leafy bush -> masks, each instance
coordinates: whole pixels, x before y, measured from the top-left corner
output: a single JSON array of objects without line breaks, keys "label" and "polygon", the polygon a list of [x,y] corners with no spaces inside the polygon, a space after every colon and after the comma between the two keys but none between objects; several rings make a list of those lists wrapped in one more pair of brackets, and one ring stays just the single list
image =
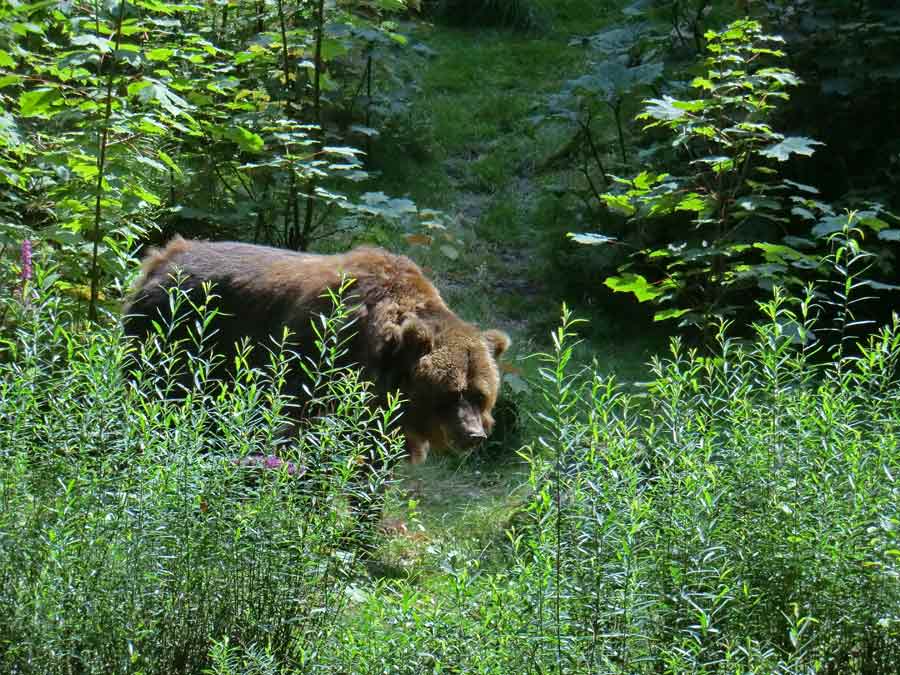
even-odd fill
[{"label": "leafy bush", "polygon": [[[666,165],[679,176],[660,169],[645,170],[630,179],[614,177],[616,188],[598,196],[609,209],[627,216],[633,231],[623,241],[640,249],[604,283],[614,291],[632,293],[640,301],[659,305],[655,320],[679,319],[681,325],[707,330],[720,318],[739,316],[757,298],[777,284],[799,288],[822,271],[819,254],[828,236],[845,228],[865,226],[887,242],[897,235],[887,228],[892,217],[878,204],[867,204],[867,209],[844,217],[819,198],[817,188],[781,178],[782,165],[794,156],[809,156],[820,143],[806,137],[781,135],[770,124],[776,101],[788,99],[786,89],[800,83],[791,69],[765,63],[767,59],[784,57],[780,37],[763,34],[758,22],[740,19],[719,33],[707,32],[706,75],[693,78],[694,98],[679,99],[668,95],[648,100],[638,118],[647,122],[646,128],[665,128],[679,154]],[[592,245],[622,243],[620,239],[600,234],[570,234],[576,242]]]},{"label": "leafy bush", "polygon": [[[898,460],[894,439],[900,418],[900,401],[891,387],[900,342],[897,321],[861,347],[862,359],[843,356],[831,363],[815,365],[815,347],[796,346],[790,326],[814,327],[809,297],[795,308],[779,293],[763,307],[767,322],[756,327],[756,342],[744,347],[720,334],[717,355],[705,358],[673,341],[671,358],[653,362],[653,379],[640,397],[588,372],[582,384],[564,371],[571,354],[567,321],[556,337],[556,351],[544,358],[547,414],[543,450],[531,453],[535,498],[530,506],[539,528],[522,539],[534,556],[521,568],[544,582],[532,588],[533,606],[546,608],[532,619],[545,636],[548,659],[571,663],[575,669],[639,672],[896,672],[892,655],[900,646],[897,535],[896,473]],[[578,414],[581,401],[589,402],[585,418]]]},{"label": "leafy bush", "polygon": [[[682,177],[647,170],[630,179],[616,179],[621,189],[600,196],[609,207],[637,220],[691,214],[691,231],[683,240],[643,249],[635,255],[643,267],[661,268],[656,281],[630,271],[605,281],[612,290],[632,292],[640,299],[673,306],[656,313],[657,320],[677,318],[690,325],[709,326],[717,316],[733,314],[734,294],[756,284],[757,280],[787,277],[785,265],[752,265],[752,256],[761,250],[782,262],[807,263],[810,257],[788,247],[753,241],[767,224],[787,221],[781,195],[791,186],[771,180],[774,170],[765,164],[766,157],[784,161],[792,154],[810,154],[816,142],[803,138],[786,138],[768,126],[774,100],[787,98],[784,88],[798,83],[795,75],[786,68],[758,65],[763,56],[784,56],[773,47],[781,39],[762,34],[758,22],[737,21],[720,33],[708,33],[707,74],[692,81],[698,97],[684,101],[667,96],[649,100],[638,118],[648,122],[647,127],[665,127],[674,137],[673,145],[688,159],[689,173]],[[607,243],[609,238],[573,235],[580,243]],[[636,266],[633,262],[622,267],[622,272]]]},{"label": "leafy bush", "polygon": [[[674,340],[669,358],[653,360],[651,381],[638,388],[621,385],[590,368],[573,372],[575,322],[566,310],[550,351],[541,355],[537,438],[522,451],[531,468],[521,513],[509,523],[508,541],[486,556],[471,557],[451,548],[436,550],[442,574],[415,581],[354,582],[346,503],[360,453],[397,451],[383,416],[368,412],[365,387],[352,377],[322,379],[321,414],[288,449],[278,442],[288,400],[279,392],[290,356],[275,349],[268,369],[243,370],[226,386],[214,377],[214,358],[185,360],[158,339],[131,353],[116,330],[85,332],[67,321],[55,299],[35,290],[27,306],[14,304],[16,336],[4,343],[0,397],[0,661],[10,673],[199,672],[204,666],[221,675],[316,672],[619,673],[896,673],[900,638],[900,515],[898,499],[900,400],[895,384],[900,353],[900,319],[859,344],[850,345],[860,252],[845,239],[836,242],[831,264],[847,269],[832,295],[843,308],[838,347],[825,354],[815,295],[792,301],[777,290],[751,343],[734,342],[720,329],[715,354],[705,357]],[[321,336],[321,372],[328,373],[341,343],[339,318]],[[157,369],[122,381],[125,358],[150,359]],[[282,459],[268,472],[240,458],[268,457],[277,450]],[[191,338],[202,346],[206,323],[200,318]],[[193,384],[177,397],[169,385],[176,380]]]},{"label": "leafy bush", "polygon": [[[573,320],[566,313],[552,352],[542,356],[544,389],[543,435],[530,451],[532,498],[510,533],[507,571],[491,569],[452,550],[443,551],[443,577],[430,583],[385,582],[353,590],[354,606],[325,649],[296,672],[635,673],[897,673],[894,655],[900,647],[900,563],[896,436],[900,422],[900,404],[891,384],[900,350],[900,323],[895,322],[862,347],[862,356],[817,366],[811,348],[797,347],[785,325],[811,325],[809,301],[794,303],[779,293],[763,307],[767,318],[752,345],[739,345],[720,335],[718,355],[707,359],[673,341],[670,357],[653,362],[653,378],[643,393],[631,392],[589,370],[571,373]],[[223,674],[273,672],[269,654],[226,647],[219,652]]]},{"label": "leafy bush", "polygon": [[816,366],[813,349],[797,346],[784,326],[812,324],[810,301],[794,303],[779,293],[762,306],[766,317],[753,344],[741,345],[719,334],[718,354],[705,358],[673,341],[670,357],[652,363],[653,377],[642,393],[631,391],[591,370],[571,373],[573,319],[565,313],[551,352],[541,356],[543,386],[542,435],[525,454],[531,464],[531,494],[525,514],[510,531],[508,570],[489,569],[452,551],[444,552],[444,576],[427,588],[405,583],[380,584],[362,594],[344,629],[334,633],[335,646],[318,662],[324,672],[609,673],[897,673],[894,655],[900,650],[900,565],[898,493],[900,400],[892,383],[900,350],[900,324],[896,321],[860,348],[863,356]]},{"label": "leafy bush", "polygon": [[[321,359],[307,370],[318,379],[312,406],[315,418],[289,447],[281,440],[290,399],[282,390],[292,355],[274,345],[269,367],[257,371],[238,364],[236,376],[226,382],[215,378],[215,356],[200,350],[195,357],[185,358],[184,346],[165,341],[169,326],[137,349],[126,344],[117,328],[84,329],[65,316],[53,294],[34,294],[29,305],[13,304],[15,335],[4,342],[0,381],[0,671],[20,673],[200,673],[215,640],[243,646],[263,645],[283,659],[297,640],[319,641],[336,626],[346,602],[344,579],[355,567],[356,523],[347,513],[347,496],[373,490],[359,483],[358,461],[373,454],[394,458],[401,450],[397,436],[388,431],[395,409],[375,413],[367,406],[371,393],[352,371],[333,372],[342,341],[338,320],[324,322],[319,330]],[[212,310],[201,309],[190,338],[202,347]],[[376,491],[386,474],[375,467],[364,475]],[[143,368],[126,381],[121,372],[136,363]],[[175,382],[189,383],[186,391],[175,392]]]},{"label": "leafy bush", "polygon": [[[305,250],[319,240],[382,220],[392,221],[416,208],[406,199],[402,212],[357,197],[357,183],[368,178],[359,151],[348,141],[377,135],[371,109],[380,83],[393,74],[387,54],[406,41],[381,14],[404,9],[404,3],[310,3],[288,7],[284,1],[208,5],[124,1],[98,4],[2,3],[0,10],[0,251],[30,237],[50,251],[73,295],[89,298],[88,311],[92,319],[116,291],[111,282],[123,276],[139,241],[165,239],[175,233],[216,238],[251,238]],[[345,123],[329,124],[336,117],[345,117]],[[364,117],[353,110],[363,106]]]}]

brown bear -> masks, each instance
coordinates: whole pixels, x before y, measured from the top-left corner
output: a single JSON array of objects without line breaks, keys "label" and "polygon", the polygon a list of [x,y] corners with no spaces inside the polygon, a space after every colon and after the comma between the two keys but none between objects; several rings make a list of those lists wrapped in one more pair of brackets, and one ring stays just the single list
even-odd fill
[{"label": "brown bear", "polygon": [[496,360],[511,344],[507,334],[496,330],[483,331],[455,316],[416,264],[405,257],[376,248],[359,248],[336,256],[301,253],[244,243],[196,241],[176,237],[162,250],[153,250],[144,262],[142,275],[125,308],[125,333],[140,338],[151,332],[152,321],[170,318],[168,290],[179,274],[181,287],[189,291],[211,281],[220,314],[214,318],[214,347],[223,354],[233,353],[236,340],[248,339],[255,345],[271,344],[271,337],[280,338],[286,326],[293,335],[293,349],[308,356],[313,342],[311,323],[332,307],[326,292],[337,292],[345,278],[353,278],[347,302],[357,309],[346,356],[374,386],[376,394],[383,398],[388,392],[399,391],[403,400],[399,422],[405,438],[409,461],[423,462],[430,447],[471,447],[486,438],[493,426],[492,412],[501,382]]}]

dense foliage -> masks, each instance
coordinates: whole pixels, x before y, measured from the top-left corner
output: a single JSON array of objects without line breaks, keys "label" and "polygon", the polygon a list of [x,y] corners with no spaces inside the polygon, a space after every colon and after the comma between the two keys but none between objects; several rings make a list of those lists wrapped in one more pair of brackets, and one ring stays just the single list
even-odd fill
[{"label": "dense foliage", "polygon": [[[645,234],[641,237],[657,245],[640,249],[620,270],[624,274],[607,278],[606,285],[615,291],[634,293],[639,301],[651,301],[666,307],[655,314],[655,320],[679,318],[682,325],[709,329],[718,318],[735,316],[757,289],[770,289],[776,284],[799,287],[821,272],[821,246],[828,236],[842,229],[847,219],[836,214],[833,207],[819,198],[819,189],[780,177],[779,165],[798,155],[810,156],[821,142],[802,136],[786,136],[771,127],[776,102],[790,98],[785,90],[800,83],[792,70],[765,62],[770,58],[784,58],[783,38],[762,34],[759,22],[740,19],[721,32],[706,32],[706,73],[691,80],[692,98],[678,99],[668,95],[647,100],[637,119],[646,123],[645,129],[664,128],[673,136],[672,145],[682,153],[681,175],[645,171],[630,179],[612,177],[620,188],[597,196],[611,209],[623,213],[634,221],[663,221],[671,233],[673,226],[685,231],[663,237]],[[884,240],[895,240],[900,231],[888,228],[882,204],[870,204],[868,210],[850,216],[853,226],[865,226]],[[594,245],[616,243],[616,239],[601,234],[571,234],[577,242]],[[691,223],[681,223],[684,214],[690,214]],[[638,272],[652,270],[651,280]]]},{"label": "dense foliage", "polygon": [[[651,379],[638,394],[590,370],[572,372],[572,319],[567,313],[541,366],[539,435],[522,451],[530,465],[528,497],[490,561],[445,551],[443,582],[429,593],[406,581],[358,585],[343,497],[351,487],[356,459],[385,422],[365,413],[365,389],[346,377],[322,392],[325,415],[270,472],[234,460],[271,454],[285,401],[274,395],[284,361],[276,355],[269,370],[245,372],[226,388],[205,378],[209,361],[192,362],[196,388],[181,401],[164,395],[177,373],[125,383],[119,373],[126,351],[118,332],[63,328],[52,298],[31,297],[2,368],[0,486],[0,661],[6,671],[25,673],[197,673],[210,662],[215,673],[356,672],[893,673],[900,644],[900,530],[896,478],[900,469],[900,400],[893,385],[900,349],[897,324],[884,328],[852,357],[841,353],[823,366],[814,346],[796,346],[792,325],[813,331],[814,305],[775,295],[753,345],[741,346],[721,336],[716,354],[706,358],[673,342],[671,356],[654,361]],[[177,364],[156,343],[133,354],[160,364]],[[290,468],[309,467],[303,478]]]},{"label": "dense foliage", "polygon": [[[82,674],[529,673],[873,675],[900,674],[900,394],[900,324],[883,298],[895,292],[898,81],[900,11],[888,0],[773,0],[765,3],[709,0],[432,0],[272,0],[48,2],[0,1],[0,671],[24,675]],[[235,375],[222,380],[206,344],[217,310],[205,302],[187,330],[194,359],[162,324],[144,344],[125,343],[113,317],[141,245],[159,243],[174,233],[303,248],[343,248],[358,240],[410,247],[460,315],[508,325],[528,362],[507,360],[490,455],[440,463],[430,483],[371,469],[399,460],[403,441],[389,430],[397,408],[371,409],[369,389],[353,369],[336,368],[351,314],[339,301],[316,333],[319,358],[300,363],[314,394],[308,424],[292,427],[284,374],[298,356],[275,346],[267,368],[251,369],[238,356]],[[650,302],[663,326],[686,325],[706,338],[702,352],[679,340],[626,381],[609,374],[644,325],[601,310],[611,288]],[[592,313],[588,325],[566,310],[547,344],[545,326],[556,319],[558,289]],[[377,533],[357,510],[387,499],[389,515]],[[499,507],[479,505],[474,476],[493,489]],[[452,481],[465,481],[460,510],[447,507]],[[575,341],[581,331],[606,331],[607,342]],[[197,301],[173,292],[172,304]]]},{"label": "dense foliage", "polygon": [[[0,4],[0,210],[0,243],[11,246],[28,237],[51,249],[64,279],[89,299],[89,312],[95,317],[103,286],[122,277],[123,264],[139,239],[157,239],[174,231],[203,236],[245,238],[303,249],[335,232],[350,232],[377,218],[399,219],[417,211],[409,200],[393,200],[379,192],[361,194],[353,185],[369,177],[360,160],[362,152],[349,143],[377,135],[373,110],[378,76],[392,45],[399,47],[407,42],[381,14],[387,10],[403,10],[402,2],[325,7],[325,3],[278,3],[225,3],[207,12],[202,5],[155,2]],[[360,198],[350,198],[341,185]]]},{"label": "dense foliage", "polygon": [[[369,411],[370,393],[352,371],[334,371],[342,347],[346,317],[340,310],[319,329],[320,354],[306,363],[315,421],[287,448],[282,430],[291,400],[282,389],[294,355],[276,348],[266,369],[250,370],[239,354],[236,375],[224,383],[215,375],[218,358],[203,348],[214,311],[203,308],[190,332],[194,357],[188,358],[185,344],[168,339],[178,328],[165,325],[143,345],[126,345],[118,329],[84,330],[71,326],[54,296],[27,289],[29,304],[10,308],[18,313],[15,337],[4,344],[0,381],[0,670],[12,673],[200,673],[214,641],[231,638],[243,645],[263,644],[284,658],[303,634],[316,641],[334,629],[346,603],[346,576],[371,531],[360,530],[347,505],[362,508],[380,493],[387,476],[381,468],[399,454],[403,440],[386,430],[397,409]],[[174,305],[189,301],[186,295],[173,294]],[[359,463],[370,462],[373,468],[361,475]]]},{"label": "dense foliage", "polygon": [[[581,177],[574,192],[589,208],[576,210],[574,219],[592,224],[598,236],[576,236],[577,242],[604,246],[593,251],[610,287],[656,305],[655,319],[676,319],[680,327],[704,328],[712,317],[746,316],[775,283],[799,286],[818,277],[817,261],[827,252],[827,235],[840,229],[841,212],[852,208],[877,244],[878,264],[872,275],[882,283],[894,283],[896,249],[891,211],[897,207],[892,166],[896,161],[892,144],[874,141],[873,128],[891,140],[898,73],[884,62],[900,52],[900,13],[877,2],[862,2],[852,11],[841,3],[782,2],[758,8],[753,20],[741,18],[718,30],[729,9],[724,3],[636,2],[623,9],[624,20],[580,41],[591,58],[587,74],[569,81],[550,103],[548,119],[564,120],[573,126],[579,150],[563,149],[578,160]],[[635,141],[625,115],[633,111],[645,137]],[[871,112],[862,135],[851,130],[850,116],[865,117]],[[891,102],[864,106],[865,97]],[[840,133],[832,122],[843,119]]]}]

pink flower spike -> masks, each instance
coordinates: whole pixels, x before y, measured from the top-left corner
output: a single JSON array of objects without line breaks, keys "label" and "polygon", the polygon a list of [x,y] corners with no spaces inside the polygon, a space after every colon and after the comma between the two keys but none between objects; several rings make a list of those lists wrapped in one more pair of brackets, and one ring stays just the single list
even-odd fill
[{"label": "pink flower spike", "polygon": [[32,262],[32,245],[30,239],[26,239],[22,241],[21,250],[21,280],[26,281],[31,280],[33,271]]}]

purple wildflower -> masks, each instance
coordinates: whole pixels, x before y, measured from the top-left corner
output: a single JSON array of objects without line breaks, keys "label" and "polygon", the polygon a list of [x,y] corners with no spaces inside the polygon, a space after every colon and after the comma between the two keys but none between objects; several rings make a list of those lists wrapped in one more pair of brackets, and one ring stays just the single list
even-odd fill
[{"label": "purple wildflower", "polygon": [[274,455],[269,455],[253,454],[237,460],[232,460],[233,463],[243,467],[253,468],[257,468],[265,470],[285,470],[289,476],[301,476],[305,473],[305,469],[292,462],[284,460]]},{"label": "purple wildflower", "polygon": [[32,263],[32,245],[30,239],[26,239],[22,241],[21,250],[21,277],[22,281],[29,281],[32,277],[33,270]]},{"label": "purple wildflower", "polygon": [[273,455],[268,455],[264,461],[264,465],[266,469],[276,469],[281,468],[283,463],[281,459]]}]

